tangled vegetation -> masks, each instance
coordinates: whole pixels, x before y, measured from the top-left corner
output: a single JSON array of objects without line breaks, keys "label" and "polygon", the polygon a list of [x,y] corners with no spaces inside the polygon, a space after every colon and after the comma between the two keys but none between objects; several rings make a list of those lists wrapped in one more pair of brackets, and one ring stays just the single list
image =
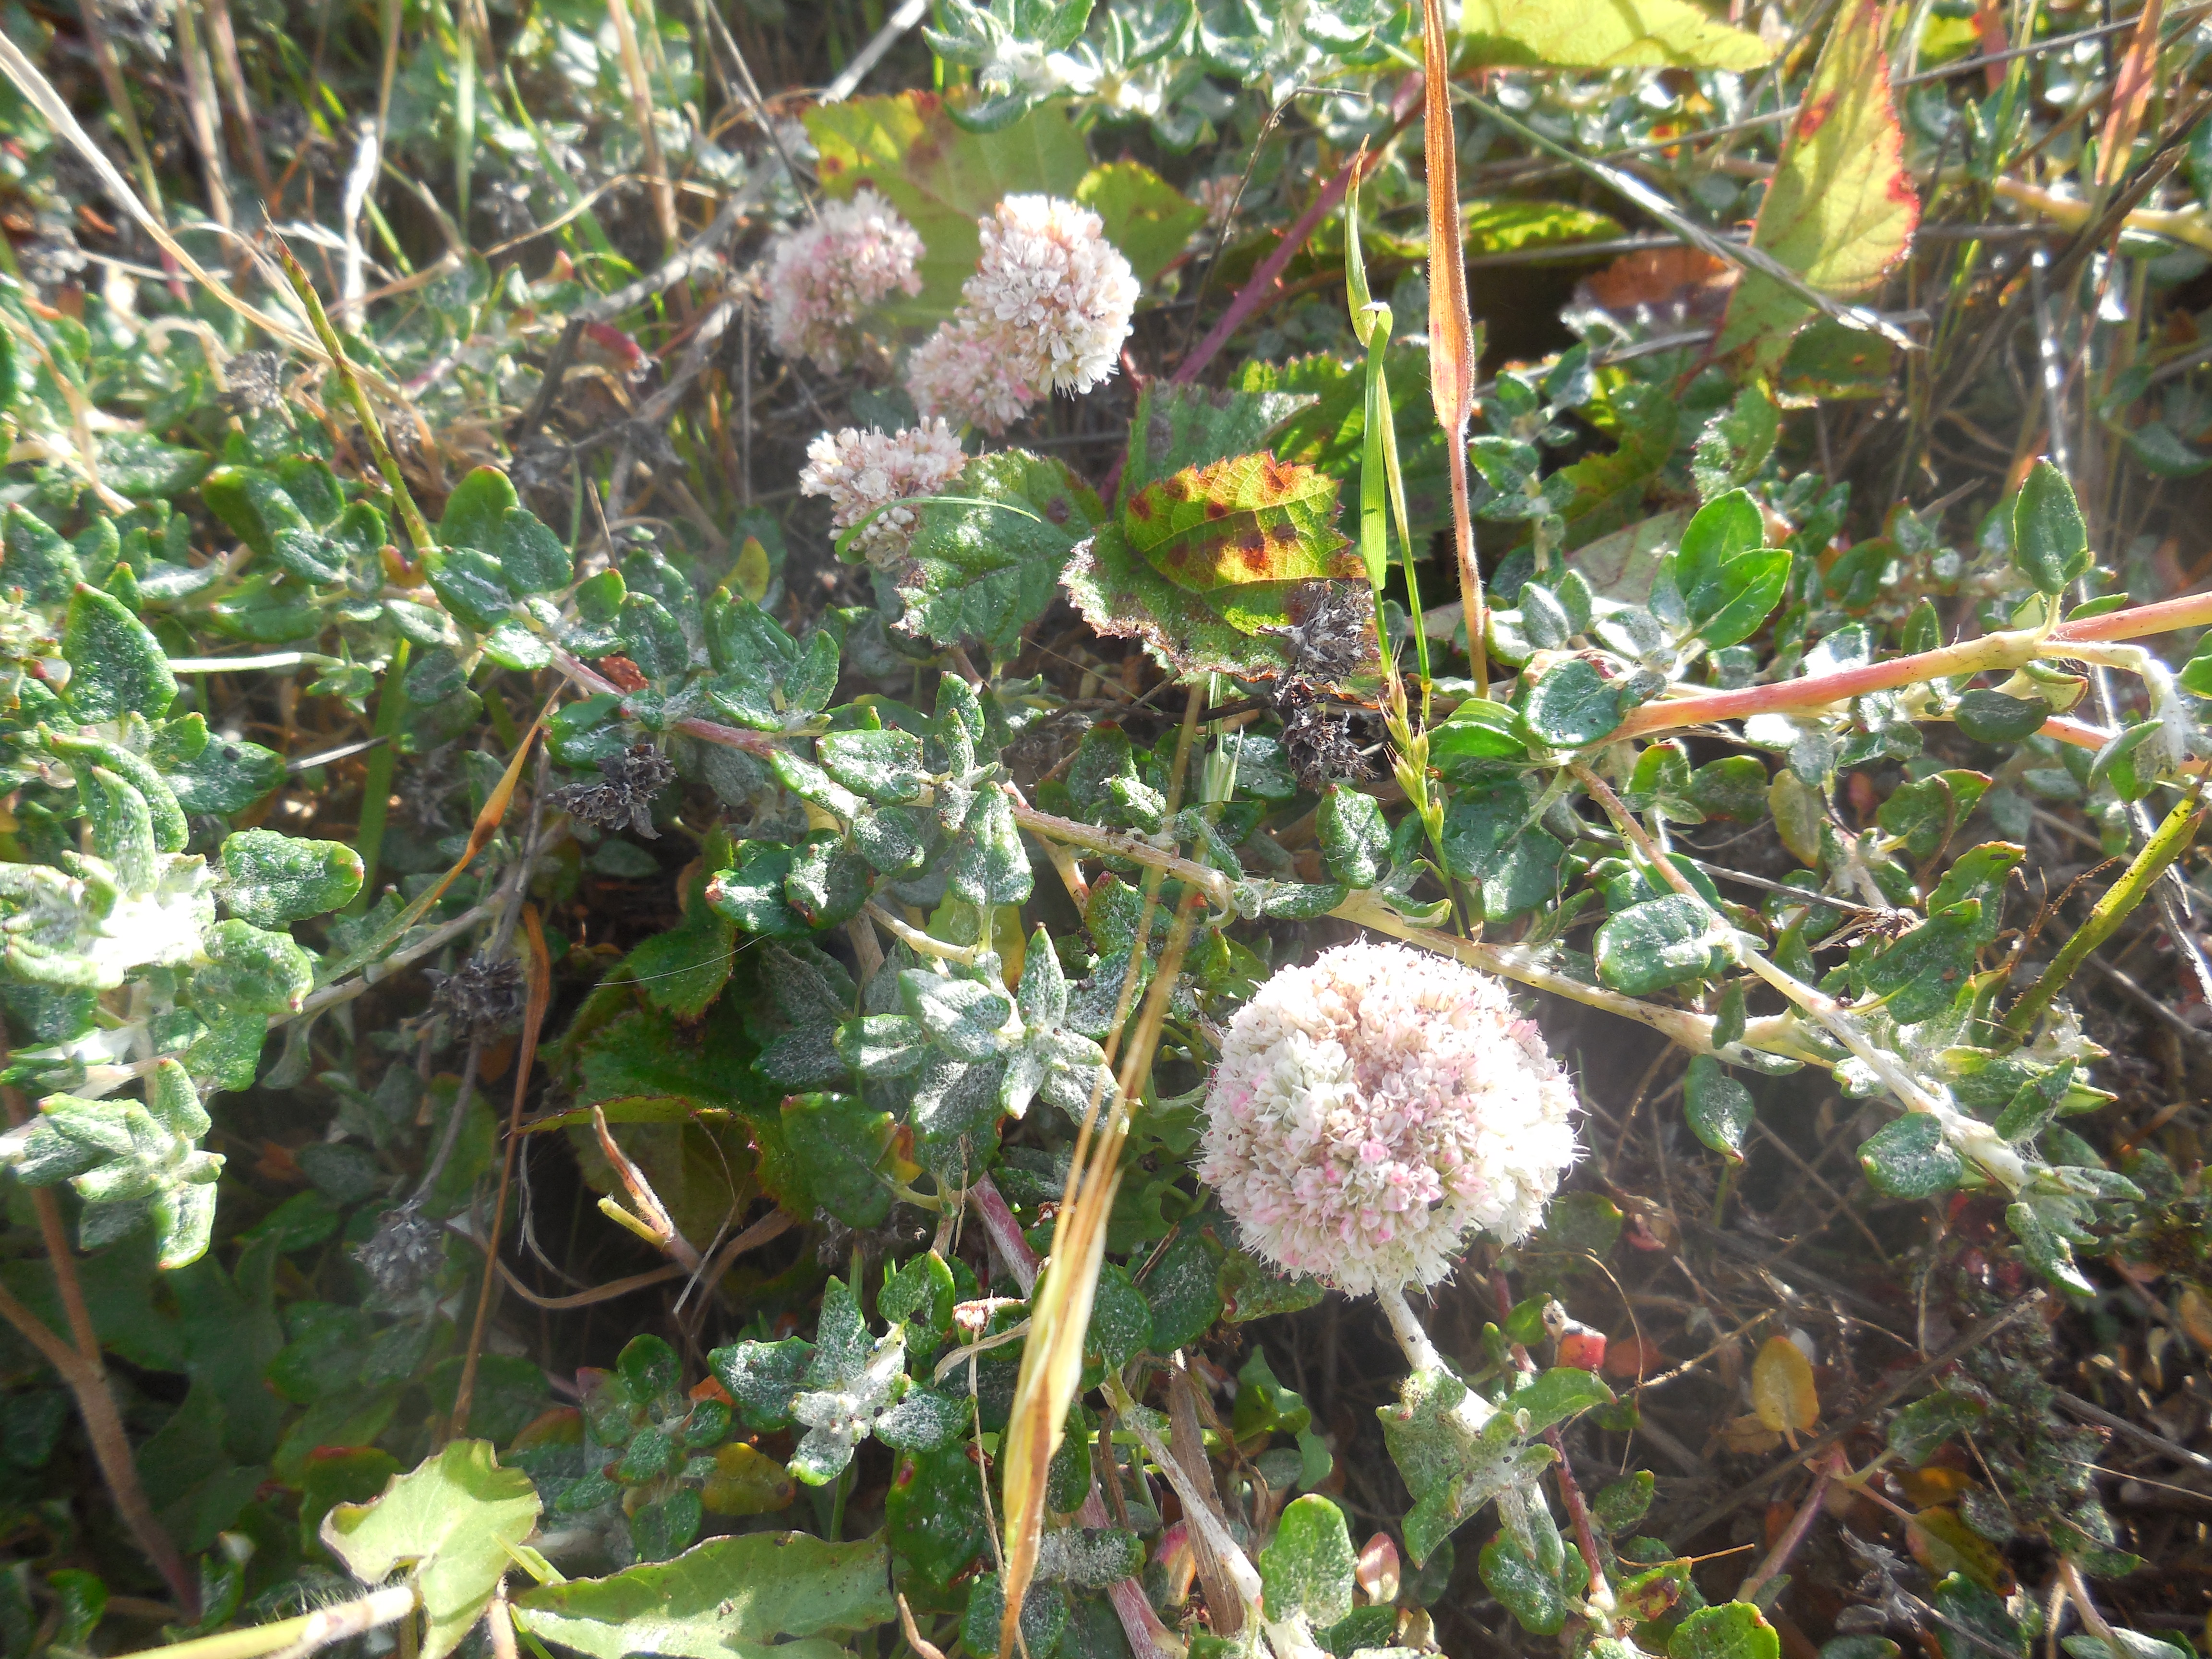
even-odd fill
[{"label": "tangled vegetation", "polygon": [[707,1659],[1316,1659],[1559,1650],[1579,1659],[2185,1659],[2212,1644],[2212,1216],[2202,1183],[2212,1036],[2203,799],[2211,750],[2212,17],[2201,4],[1986,0],[52,0],[0,15],[0,1658],[132,1653]]}]

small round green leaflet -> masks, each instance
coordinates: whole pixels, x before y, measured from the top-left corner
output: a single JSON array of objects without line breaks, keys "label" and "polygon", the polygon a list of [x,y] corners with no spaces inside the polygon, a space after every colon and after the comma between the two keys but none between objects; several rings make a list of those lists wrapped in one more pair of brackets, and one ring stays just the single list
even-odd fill
[{"label": "small round green leaflet", "polygon": [[1668,1647],[1668,1659],[1778,1659],[1780,1649],[1778,1634],[1758,1608],[1747,1602],[1737,1601],[1698,1609],[1682,1620]]},{"label": "small round green leaflet", "polygon": [[1341,1510],[1327,1498],[1310,1493],[1295,1499],[1285,1509],[1273,1542],[1260,1553],[1259,1562],[1267,1615],[1278,1620],[1303,1616],[1310,1629],[1324,1629],[1346,1617],[1352,1611],[1357,1559]]},{"label": "small round green leaflet", "polygon": [[1747,1088],[1729,1076],[1712,1055],[1692,1056],[1686,1073],[1684,1085],[1685,1113],[1692,1131],[1702,1143],[1728,1158],[1732,1164],[1743,1162],[1742,1143],[1756,1116],[1756,1108]]},{"label": "small round green leaflet", "polygon": [[1911,1114],[1885,1127],[1861,1146],[1859,1162],[1870,1184],[1889,1196],[1906,1199],[1931,1197],[1954,1188],[1965,1173],[1964,1159],[1946,1140],[1942,1127],[1931,1115]]},{"label": "small round green leaflet", "polygon": [[2023,483],[2012,513],[2014,566],[2042,593],[2056,597],[2086,570],[2090,560],[2087,526],[2074,492],[2063,473],[2047,459],[2037,460]]}]

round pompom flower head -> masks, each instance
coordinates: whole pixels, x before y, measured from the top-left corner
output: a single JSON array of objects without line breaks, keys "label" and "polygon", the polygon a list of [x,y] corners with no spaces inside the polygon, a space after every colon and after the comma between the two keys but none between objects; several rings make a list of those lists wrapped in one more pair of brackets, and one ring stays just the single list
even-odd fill
[{"label": "round pompom flower head", "polygon": [[1016,369],[998,330],[964,313],[943,325],[909,356],[907,386],[921,417],[942,419],[953,427],[970,426],[991,436],[1000,436],[1038,397]]},{"label": "round pompom flower head", "polygon": [[886,199],[865,186],[847,201],[825,203],[816,221],[776,240],[772,250],[767,285],[771,343],[782,356],[805,356],[826,371],[836,372],[860,344],[857,325],[864,310],[897,291],[917,295],[924,284],[915,266],[925,250],[917,233]]},{"label": "round pompom flower head", "polygon": [[979,222],[981,250],[976,271],[963,285],[964,312],[980,330],[1001,343],[1014,374],[1040,391],[1084,392],[1113,375],[1139,290],[1128,260],[1105,239],[1100,216],[1069,201],[1037,195],[1014,195],[1000,201],[993,217]]},{"label": "round pompom flower head", "polygon": [[961,473],[967,459],[956,436],[942,421],[928,420],[890,435],[877,428],[847,428],[818,435],[808,447],[808,463],[800,474],[801,494],[830,497],[834,530],[840,532],[861,524],[852,546],[872,567],[888,571],[899,568],[918,523],[915,509],[903,504],[913,497],[933,495]]},{"label": "round pompom flower head", "polygon": [[1231,1019],[1210,1090],[1199,1176],[1215,1188],[1248,1247],[1287,1271],[1314,1275],[1352,1295],[1431,1285],[1448,1275],[1468,1232],[1480,1228],[1509,1243],[1528,1233],[1576,1155],[1574,1091],[1532,1023],[1516,1013],[1501,982],[1449,959],[1395,944],[1363,941],[1330,949],[1310,965],[1279,971]]}]

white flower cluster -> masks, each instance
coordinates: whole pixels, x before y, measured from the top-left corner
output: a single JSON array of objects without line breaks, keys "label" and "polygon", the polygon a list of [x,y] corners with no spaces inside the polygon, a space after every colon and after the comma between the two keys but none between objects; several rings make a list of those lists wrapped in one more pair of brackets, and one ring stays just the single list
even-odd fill
[{"label": "white flower cluster", "polygon": [[1517,1016],[1500,982],[1450,960],[1391,943],[1361,942],[1331,949],[1310,966],[1279,971],[1232,1019],[1209,1093],[1200,1179],[1215,1188],[1248,1246],[1290,1272],[1315,1274],[1352,1295],[1433,1284],[1448,1275],[1467,1232],[1480,1226],[1510,1243],[1528,1232],[1576,1154],[1574,1091],[1532,1024]]},{"label": "white flower cluster", "polygon": [[924,284],[915,266],[925,250],[916,232],[887,200],[873,190],[864,186],[848,201],[824,203],[816,221],[778,238],[771,253],[767,289],[771,342],[781,356],[805,357],[827,372],[840,369],[858,346],[857,325],[864,310],[897,291],[917,295]]},{"label": "white flower cluster", "polygon": [[1021,374],[996,330],[963,314],[945,324],[910,355],[906,382],[917,410],[924,418],[939,417],[998,437],[1039,397]]},{"label": "white flower cluster", "polygon": [[921,412],[996,434],[1029,404],[1052,392],[1085,392],[1113,375],[1139,290],[1128,261],[1105,239],[1100,216],[1073,202],[1035,194],[1005,198],[981,227],[981,251],[975,273],[963,284],[962,308],[911,359],[908,386]]},{"label": "white flower cluster", "polygon": [[916,514],[902,501],[934,493],[959,475],[967,460],[955,435],[941,420],[925,420],[918,426],[889,434],[878,428],[847,428],[818,435],[808,447],[808,463],[800,474],[801,494],[830,498],[833,526],[838,532],[866,520],[853,545],[873,568],[894,569],[913,538]]}]

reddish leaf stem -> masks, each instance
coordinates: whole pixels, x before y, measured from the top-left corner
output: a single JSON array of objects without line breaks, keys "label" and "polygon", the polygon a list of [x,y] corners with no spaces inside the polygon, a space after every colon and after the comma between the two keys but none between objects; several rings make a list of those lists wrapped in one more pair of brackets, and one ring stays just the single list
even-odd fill
[{"label": "reddish leaf stem", "polygon": [[1188,384],[1194,380],[1255,311],[1274,295],[1281,272],[1327,215],[1342,201],[1361,159],[1356,155],[1344,163],[1257,267],[1216,324],[1171,377],[1172,384]]},{"label": "reddish leaf stem", "polygon": [[[1952,677],[2017,667],[2039,655],[2063,657],[2064,645],[2134,639],[2212,623],[2212,591],[2058,625],[2039,642],[2030,629],[1993,635],[1930,651],[1774,684],[1711,691],[1645,704],[1631,714],[1603,742],[1608,743],[1764,713],[1816,709],[1874,692]],[[2061,730],[2050,734],[2069,743],[2077,738]]]}]

